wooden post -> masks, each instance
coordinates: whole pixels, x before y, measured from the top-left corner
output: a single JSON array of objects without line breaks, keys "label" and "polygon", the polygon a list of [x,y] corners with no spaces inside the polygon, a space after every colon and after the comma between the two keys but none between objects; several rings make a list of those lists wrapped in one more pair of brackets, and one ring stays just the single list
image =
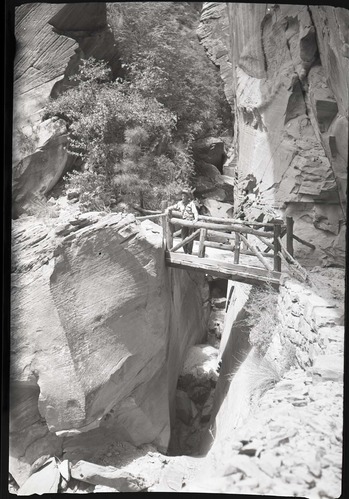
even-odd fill
[{"label": "wooden post", "polygon": [[287,216],[286,218],[286,222],[287,236],[286,235],[287,241],[287,250],[292,257],[293,257],[294,253],[293,242],[293,229],[294,221],[292,217]]},{"label": "wooden post", "polygon": [[281,227],[283,223],[282,220],[274,220],[274,239],[273,243],[274,247],[274,271],[282,272],[281,271],[281,259],[279,255],[280,250],[281,252],[279,237],[280,239],[281,233]]},{"label": "wooden post", "polygon": [[236,232],[235,235],[235,241],[234,258],[234,263],[237,264],[239,263],[240,249],[240,233]]},{"label": "wooden post", "polygon": [[[166,237],[167,227],[167,216],[163,217],[162,217],[161,221],[163,232],[162,246],[166,251],[167,235]],[[161,212],[164,213],[168,205],[167,201],[162,201],[161,204]]]},{"label": "wooden post", "polygon": [[169,251],[171,247],[172,249],[173,243],[173,236],[172,229],[169,216],[167,216],[166,218],[165,216],[166,226],[166,238],[167,248]]},{"label": "wooden post", "polygon": [[201,228],[200,231],[199,248],[198,252],[198,256],[199,258],[203,258],[205,255],[205,245],[204,245],[207,233],[207,229]]}]

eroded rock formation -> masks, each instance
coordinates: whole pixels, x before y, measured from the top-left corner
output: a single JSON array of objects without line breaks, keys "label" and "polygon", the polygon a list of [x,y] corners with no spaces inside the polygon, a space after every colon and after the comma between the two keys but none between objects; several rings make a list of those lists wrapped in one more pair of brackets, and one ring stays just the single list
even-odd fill
[{"label": "eroded rock formation", "polygon": [[[313,259],[321,259],[327,264],[344,264],[348,135],[348,10],[324,6],[305,6],[227,3],[204,3],[198,34],[209,56],[220,69],[226,95],[235,116],[234,155],[226,165],[226,173],[237,176],[238,189],[235,195],[235,207],[240,206],[242,189],[254,190],[256,200],[250,214],[254,219],[272,207],[277,215],[292,215],[295,220],[295,232],[317,246]],[[296,243],[296,250],[300,256],[303,248]]]},{"label": "eroded rock formation", "polygon": [[49,98],[57,96],[73,84],[68,78],[76,73],[81,58],[93,57],[106,60],[110,63],[114,77],[120,70],[120,64],[113,37],[107,23],[106,5],[101,3],[56,5],[38,3],[22,5],[16,8],[16,24],[15,28],[16,46],[16,55],[14,63],[13,128],[13,190],[12,195],[14,216],[18,216],[25,212],[34,197],[48,194],[58,181],[74,164],[77,159],[68,155],[66,149],[67,140],[65,124],[60,120],[48,120],[42,121],[44,108]]},{"label": "eroded rock formation", "polygon": [[163,254],[161,228],[152,222],[137,224],[133,216],[91,214],[57,225],[48,232],[43,224],[32,225],[30,217],[18,220],[13,229],[15,252],[13,264],[12,294],[11,421],[11,473],[20,486],[29,473],[31,464],[39,457],[45,454],[60,456],[63,451],[69,459],[89,459],[112,441],[128,441],[136,445],[150,442],[165,451],[170,439],[170,413],[174,411],[175,390],[182,359],[188,346],[204,338],[208,292],[204,286],[204,278],[184,271],[171,271],[166,268]]}]

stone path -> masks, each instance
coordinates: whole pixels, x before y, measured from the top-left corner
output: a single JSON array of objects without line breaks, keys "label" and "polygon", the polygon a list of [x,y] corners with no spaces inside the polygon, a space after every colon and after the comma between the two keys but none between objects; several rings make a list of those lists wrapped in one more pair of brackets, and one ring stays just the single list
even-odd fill
[{"label": "stone path", "polygon": [[218,471],[217,479],[212,480],[212,475],[205,480],[200,474],[200,481],[196,480],[187,487],[184,491],[245,493],[252,492],[258,494],[301,496],[312,498],[324,497],[333,498],[340,496],[342,449],[342,406],[343,384],[337,380],[324,379],[301,369],[293,369],[278,384],[261,398],[255,411],[255,415],[248,420],[242,429],[235,432],[233,438],[221,448],[218,462],[211,461],[209,465]]}]

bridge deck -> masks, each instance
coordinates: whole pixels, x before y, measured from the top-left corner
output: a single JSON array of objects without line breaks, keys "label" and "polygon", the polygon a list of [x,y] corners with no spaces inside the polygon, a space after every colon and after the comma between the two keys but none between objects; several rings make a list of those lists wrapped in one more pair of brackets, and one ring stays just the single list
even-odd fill
[{"label": "bridge deck", "polygon": [[236,264],[222,260],[207,257],[201,258],[195,255],[180,253],[166,251],[166,264],[171,267],[189,270],[197,270],[213,276],[229,279],[250,284],[254,284],[269,283],[275,286],[279,286],[281,273],[276,271],[268,271],[267,269],[246,265]]}]

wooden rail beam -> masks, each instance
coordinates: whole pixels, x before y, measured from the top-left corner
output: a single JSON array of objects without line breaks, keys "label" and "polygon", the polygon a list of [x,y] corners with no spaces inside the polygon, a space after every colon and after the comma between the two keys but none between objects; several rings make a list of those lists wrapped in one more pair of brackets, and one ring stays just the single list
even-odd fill
[{"label": "wooden rail beam", "polygon": [[211,223],[199,222],[201,221],[195,222],[191,222],[186,220],[175,218],[171,218],[170,221],[173,224],[190,227],[199,228],[203,228],[215,230],[220,231],[226,231],[244,233],[251,234],[268,238],[273,238],[273,233],[264,232],[256,230],[243,226],[224,224]]},{"label": "wooden rail beam", "polygon": [[307,246],[314,250],[317,248],[312,244],[302,239],[298,236],[297,237],[294,233],[293,235],[293,239],[294,239],[302,244]]},{"label": "wooden rail beam", "polygon": [[[282,239],[287,232],[286,228],[282,228],[281,232],[281,236],[280,236]],[[274,250],[274,246],[271,247],[267,249],[266,248],[266,252],[269,252],[271,249]],[[267,245],[266,241],[265,244]]]},{"label": "wooden rail beam", "polygon": [[272,267],[269,264],[257,249],[251,244],[250,243],[247,238],[246,238],[241,234],[240,233],[240,237],[245,244],[254,254],[261,262],[267,270],[272,271]]},{"label": "wooden rail beam", "polygon": [[238,219],[230,218],[224,218],[205,216],[200,214],[198,218],[200,221],[204,221],[216,223],[221,223],[225,224],[227,223],[240,224],[255,227],[266,227],[273,228],[273,223],[269,222],[269,223],[256,222],[250,221],[243,221]]},{"label": "wooden rail beam", "polygon": [[198,229],[179,243],[173,247],[168,251],[173,252],[174,252],[185,245],[189,242],[193,240],[199,235],[200,231],[199,229]]},{"label": "wooden rail beam", "polygon": [[260,241],[261,239],[262,244],[264,244],[268,247],[265,251],[265,253],[270,252],[268,251],[273,250],[274,252],[274,248],[273,244],[268,241],[264,240],[262,236],[259,236]]},{"label": "wooden rail beam", "polygon": [[283,246],[281,242],[281,239],[279,237],[280,249],[280,256],[284,259],[286,263],[291,264],[297,271],[297,275],[301,277],[301,279],[305,282],[309,281],[309,276],[307,272],[293,257]]},{"label": "wooden rail beam", "polygon": [[188,221],[183,219],[175,218],[171,218],[170,221],[173,224],[182,226],[198,228],[213,229],[222,231],[226,230],[227,231],[231,231],[232,229],[230,224],[217,224],[201,222],[200,221],[194,222]]},{"label": "wooden rail beam", "polygon": [[237,233],[238,232],[245,234],[251,234],[259,237],[272,238],[272,233],[270,233],[262,231],[249,228],[250,227],[243,226],[231,225],[231,230]]}]

